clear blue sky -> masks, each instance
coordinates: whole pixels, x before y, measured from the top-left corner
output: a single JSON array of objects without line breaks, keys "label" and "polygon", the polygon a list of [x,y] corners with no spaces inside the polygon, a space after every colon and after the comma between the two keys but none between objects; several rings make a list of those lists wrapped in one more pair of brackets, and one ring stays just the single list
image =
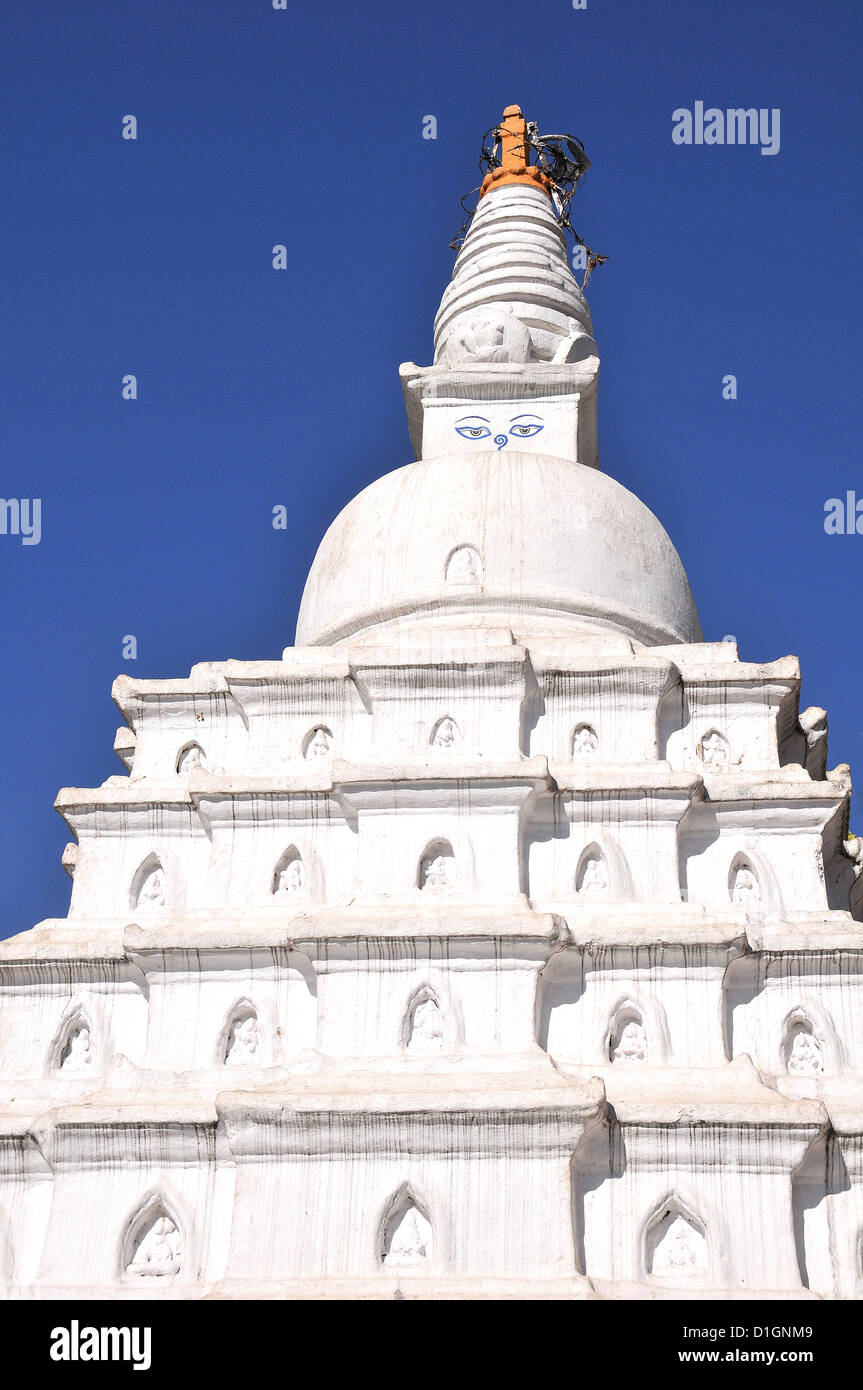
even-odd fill
[{"label": "clear blue sky", "polygon": [[[478,138],[514,100],[546,131],[574,130],[594,164],[575,202],[574,225],[609,258],[588,289],[601,356],[601,464],[656,511],[682,553],[708,639],[736,633],[744,660],[766,661],[794,652],[804,665],[804,703],[825,704],[831,716],[831,763],[850,761],[863,791],[862,536],[826,536],[824,500],[863,487],[860,239],[863,15],[859,0],[590,1],[581,13],[565,0],[297,4],[277,12],[267,0],[7,0],[2,21],[3,263],[2,496],[43,499],[42,543],[2,536],[2,935],[68,911],[69,883],[59,864],[67,833],[51,804],[60,785],[93,786],[122,769],[110,749],[119,717],[108,695],[115,674],[166,678],[210,658],[274,659],[292,639],[304,577],[326,525],[350,497],[378,475],[411,460],[396,364],[431,361],[431,322],[454,259],[447,245],[461,222],[458,197],[475,183]],[[675,146],[671,111],[700,101],[720,107],[781,108],[781,149]],[[138,375],[139,400],[121,400],[123,374]],[[721,400],[723,374],[738,376],[739,400]],[[271,529],[272,506],[289,506],[288,531]],[[273,244],[288,246],[289,270],[271,269]],[[120,642],[137,635],[138,662],[123,662]],[[421,139],[422,116],[437,116],[438,140]],[[122,116],[138,119],[138,141],[121,139]],[[851,823],[863,823],[860,789]]]}]

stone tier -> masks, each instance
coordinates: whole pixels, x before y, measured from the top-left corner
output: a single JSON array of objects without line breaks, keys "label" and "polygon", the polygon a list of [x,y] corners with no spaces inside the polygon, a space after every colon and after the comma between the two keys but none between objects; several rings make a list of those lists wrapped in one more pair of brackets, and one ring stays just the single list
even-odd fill
[{"label": "stone tier", "polygon": [[[336,757],[349,761],[423,759],[440,746],[440,720],[453,723],[449,750],[454,758],[492,757],[502,761],[541,753],[553,765],[571,762],[575,734],[585,728],[594,736],[577,739],[577,757],[615,766],[666,760],[673,771],[711,776],[726,771],[754,774],[808,761],[809,753],[796,719],[801,675],[794,657],[763,665],[739,662],[732,643],[645,649],[620,636],[561,641],[548,637],[528,650],[514,642],[511,630],[470,628],[358,648],[287,648],[282,662],[222,662],[197,665],[187,679],[137,681],[121,675],[112,693],[129,726],[118,733],[117,751],[124,763],[132,762],[132,781],[177,778],[177,760],[190,745],[198,744],[210,769],[244,774],[298,771],[306,761]],[[319,727],[327,731],[327,745],[311,747],[310,738]],[[713,732],[721,737],[704,755],[703,741]]]},{"label": "stone tier", "polygon": [[[236,1022],[250,1017],[255,1047],[238,1059],[260,1067],[367,1069],[372,1064],[411,1074],[585,1066],[602,1075],[624,1066],[640,1077],[671,1067],[724,1067],[729,1059],[748,1054],[769,1082],[793,1094],[815,1094],[825,1081],[863,1071],[863,1022],[853,1001],[863,975],[863,932],[847,913],[797,913],[794,921],[730,908],[721,916],[681,903],[662,920],[640,904],[615,915],[596,909],[563,917],[522,908],[488,915],[475,907],[454,904],[421,917],[408,909],[329,908],[292,917],[204,915],[138,925],[123,918],[87,922],[51,921],[0,944],[0,1076],[72,1085],[109,1072],[119,1054],[148,1071],[185,1072],[224,1071]],[[71,1035],[86,1028],[86,1057],[67,1057]],[[416,1028],[419,1005],[436,1021],[430,1034]]]},{"label": "stone tier", "polygon": [[[425,759],[353,764],[338,758],[301,763],[293,773],[231,775],[200,770],[168,780],[111,778],[100,789],[63,788],[56,803],[78,842],[64,860],[74,877],[70,917],[105,917],[133,912],[284,911],[330,904],[400,902],[421,909],[437,901],[478,901],[487,912],[529,901],[536,909],[565,913],[595,899],[609,904],[652,903],[659,910],[685,899],[719,912],[731,902],[766,911],[846,909],[863,916],[863,886],[844,847],[851,785],[843,768],[818,782],[797,765],[758,774],[673,772],[667,761],[625,766],[587,763],[550,764],[542,754],[509,760],[449,758],[436,752]],[[427,864],[445,858],[430,879]]]},{"label": "stone tier", "polygon": [[[325,1281],[351,1298],[482,1296],[644,1298],[856,1296],[856,1248],[832,1241],[831,1207],[860,1210],[863,1115],[841,1092],[820,1098],[786,1097],[765,1085],[747,1058],[727,1067],[636,1075],[624,1069],[601,1080],[583,1069],[500,1074],[491,1088],[486,1075],[406,1076],[380,1071],[189,1076],[142,1072],[121,1059],[99,1089],[46,1093],[44,1086],[22,1087],[0,1107],[0,1200],[7,1217],[1,1245],[7,1296],[148,1297],[314,1297]],[[407,1202],[419,1209],[433,1231],[426,1277],[386,1261],[388,1230]],[[177,1267],[134,1267],[136,1232],[161,1212],[172,1227]],[[812,1181],[829,1148],[828,1208],[812,1223]],[[684,1265],[675,1265],[673,1223],[683,1220],[692,1233]]]}]

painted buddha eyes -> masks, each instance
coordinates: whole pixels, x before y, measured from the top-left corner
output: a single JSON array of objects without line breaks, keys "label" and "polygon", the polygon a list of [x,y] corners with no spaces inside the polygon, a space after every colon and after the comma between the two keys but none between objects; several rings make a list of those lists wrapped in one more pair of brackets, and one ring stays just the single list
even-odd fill
[{"label": "painted buddha eyes", "polygon": [[[520,416],[510,419],[508,434],[503,432],[493,436],[499,452],[508,442],[509,437],[520,439],[530,438],[538,434],[545,427],[540,417]],[[464,417],[455,427],[457,434],[470,440],[479,440],[491,437],[492,433],[488,420],[484,417]]]},{"label": "painted buddha eyes", "polygon": [[470,439],[479,439],[489,437],[491,433],[490,429],[484,425],[463,425],[456,427],[457,432],[463,437]]}]

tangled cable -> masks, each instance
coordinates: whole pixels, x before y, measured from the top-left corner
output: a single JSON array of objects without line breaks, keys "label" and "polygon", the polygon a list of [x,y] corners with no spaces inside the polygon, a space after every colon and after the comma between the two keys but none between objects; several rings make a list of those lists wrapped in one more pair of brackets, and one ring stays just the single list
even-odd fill
[{"label": "tangled cable", "polygon": [[[586,259],[582,291],[594,268],[605,263],[608,257],[593,251],[573,227],[569,215],[570,202],[580,181],[591,165],[580,139],[572,134],[540,135],[536,123],[526,122],[526,143],[534,152],[536,165],[549,181],[551,196],[558,224],[564,232],[569,232],[577,244],[583,248]],[[479,168],[484,177],[502,164],[501,147],[501,127],[497,125],[487,130],[482,139],[479,160]],[[480,192],[480,184],[461,197],[460,204],[467,217],[450,244],[451,250],[460,251],[477,205],[467,206],[467,200]]]}]

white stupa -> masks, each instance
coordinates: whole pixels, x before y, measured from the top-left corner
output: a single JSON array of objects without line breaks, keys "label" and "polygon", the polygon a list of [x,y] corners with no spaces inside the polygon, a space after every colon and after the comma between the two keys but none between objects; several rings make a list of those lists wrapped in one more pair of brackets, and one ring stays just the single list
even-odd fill
[{"label": "white stupa", "polygon": [[799,668],[793,656],[763,666],[739,662],[734,643],[704,643],[686,575],[665,530],[640,500],[598,470],[596,419],[597,350],[586,303],[571,273],[546,180],[530,159],[522,114],[509,107],[501,129],[502,163],[488,179],[435,324],[435,365],[400,369],[416,460],[376,481],[344,508],[325,535],[305,587],[295,646],[274,662],[206,662],[178,680],[117,680],[113,695],[126,721],[115,746],[128,771],[95,789],[63,789],[56,804],[76,837],[63,859],[74,879],[69,915],[0,943],[0,1283],[10,1297],[851,1298],[861,1292],[863,1213],[863,842],[848,839],[849,769],[827,772],[825,711],[798,712]]}]

